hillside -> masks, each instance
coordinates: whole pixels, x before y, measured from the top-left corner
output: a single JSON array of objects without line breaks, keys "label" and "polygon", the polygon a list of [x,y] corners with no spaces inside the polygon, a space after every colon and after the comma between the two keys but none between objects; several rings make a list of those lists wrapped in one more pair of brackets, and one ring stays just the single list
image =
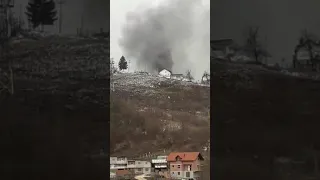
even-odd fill
[{"label": "hillside", "polygon": [[15,78],[15,91],[12,96],[5,90],[1,91],[0,100],[1,123],[0,127],[1,133],[1,167],[4,172],[1,176],[10,176],[4,179],[88,179],[105,179],[109,177],[105,172],[106,164],[102,165],[84,157],[84,155],[99,152],[101,148],[108,149],[108,123],[109,115],[106,110],[108,106],[108,50],[109,42],[101,39],[82,39],[66,37],[48,36],[37,40],[27,39],[18,40],[10,45],[11,47],[8,53],[1,53],[1,81],[6,82],[4,75],[7,71],[6,59],[12,59]]},{"label": "hillside", "polygon": [[289,76],[279,71],[272,70],[256,65],[249,65],[212,61],[211,69],[212,79],[212,98],[211,103],[212,108],[211,115],[213,117],[212,122],[213,139],[211,139],[215,161],[213,177],[220,179],[284,179],[295,179],[299,180],[308,179],[315,176],[314,167],[315,154],[318,154],[320,143],[318,136],[320,131],[318,129],[320,124],[319,115],[320,81],[309,78]]},{"label": "hillside", "polygon": [[[95,155],[103,150],[107,155],[110,149],[112,155],[125,155],[129,157],[135,157],[147,152],[156,153],[173,150],[202,150],[208,143],[210,130],[209,114],[210,104],[209,87],[177,81],[170,80],[147,74],[116,74],[112,77],[113,91],[109,92],[108,49],[109,43],[106,39],[45,36],[40,38],[30,39],[22,39],[11,42],[9,52],[1,52],[0,66],[1,82],[7,82],[5,75],[8,71],[7,59],[13,60],[13,68],[15,83],[15,92],[11,96],[5,89],[0,92],[1,132],[1,150],[2,158],[1,165],[6,173],[1,174],[1,176],[8,176],[12,179],[28,178],[33,179],[109,179],[105,168],[109,165],[107,160],[92,159],[85,155]],[[111,102],[110,107],[111,114],[109,114],[109,97]]]},{"label": "hillside", "polygon": [[210,92],[208,87],[186,82],[168,79],[145,73],[125,73],[114,75],[111,81],[114,85],[114,90],[111,90],[111,153],[127,155],[128,156],[136,156],[142,153],[155,152],[166,150],[202,150],[208,142],[210,135],[209,108],[210,110]]}]

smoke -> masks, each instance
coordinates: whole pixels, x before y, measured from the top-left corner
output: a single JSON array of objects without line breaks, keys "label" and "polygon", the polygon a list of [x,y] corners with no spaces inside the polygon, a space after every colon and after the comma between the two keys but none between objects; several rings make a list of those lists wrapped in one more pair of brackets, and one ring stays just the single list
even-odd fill
[{"label": "smoke", "polygon": [[136,69],[145,70],[149,72],[153,72],[165,69],[171,70],[174,73],[184,73],[190,69],[195,78],[199,79],[205,70],[209,71],[209,62],[210,54],[209,47],[210,31],[210,14],[209,7],[203,5],[201,0],[168,0],[155,7],[151,7],[145,10],[138,10],[128,13],[126,23],[122,28],[122,36],[120,39],[120,45],[126,57],[133,58],[136,64]]}]

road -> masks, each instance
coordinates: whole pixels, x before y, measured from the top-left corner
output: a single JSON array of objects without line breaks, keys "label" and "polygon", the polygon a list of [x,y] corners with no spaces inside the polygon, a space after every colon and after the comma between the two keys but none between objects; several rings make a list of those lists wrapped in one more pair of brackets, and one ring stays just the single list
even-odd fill
[{"label": "road", "polygon": [[145,175],[144,174],[142,175],[135,176],[135,179],[138,180],[148,180],[144,178]]}]

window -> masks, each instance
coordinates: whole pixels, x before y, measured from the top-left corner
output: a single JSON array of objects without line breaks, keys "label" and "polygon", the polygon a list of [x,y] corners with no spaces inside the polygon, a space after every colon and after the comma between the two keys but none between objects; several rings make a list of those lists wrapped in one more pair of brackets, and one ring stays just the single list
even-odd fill
[{"label": "window", "polygon": [[178,168],[180,168],[180,165],[178,165]]},{"label": "window", "polygon": [[178,175],[180,175],[180,172],[178,172]]},{"label": "window", "polygon": [[145,171],[149,171],[149,168],[145,168]]},{"label": "window", "polygon": [[190,177],[190,172],[186,172],[186,177]]},{"label": "window", "polygon": [[142,168],[138,168],[137,171],[142,171]]},{"label": "window", "polygon": [[174,168],[174,165],[171,166]]},{"label": "window", "polygon": [[139,165],[141,162],[138,162]]},{"label": "window", "polygon": [[148,162],[145,162],[145,164],[148,164]]},{"label": "window", "polygon": [[174,175],[174,172],[171,173]]}]

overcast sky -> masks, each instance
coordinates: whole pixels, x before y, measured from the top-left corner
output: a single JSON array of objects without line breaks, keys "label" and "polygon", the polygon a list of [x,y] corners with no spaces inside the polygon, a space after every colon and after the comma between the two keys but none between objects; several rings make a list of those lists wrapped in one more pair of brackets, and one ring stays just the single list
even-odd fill
[{"label": "overcast sky", "polygon": [[119,45],[119,40],[122,35],[122,26],[124,26],[126,22],[126,17],[127,13],[136,11],[138,9],[140,10],[147,9],[151,6],[155,6],[161,1],[165,1],[163,0],[115,0],[111,0],[110,5],[110,56],[112,59],[113,57],[115,62],[119,62],[118,61],[122,55],[124,55]]},{"label": "overcast sky", "polygon": [[320,13],[319,9],[320,5],[320,1],[316,0],[237,0],[217,0],[212,1],[211,18],[211,39],[226,38],[233,38],[239,43],[243,43],[243,33],[245,28],[249,26],[259,26],[261,31],[260,35],[260,39],[264,46],[266,46],[270,53],[273,55],[272,62],[278,62],[284,57],[288,63],[292,61],[292,57],[295,45],[298,43],[298,39],[303,29],[307,29],[309,31],[314,33],[320,37]]},{"label": "overcast sky", "polygon": [[[177,69],[176,67],[177,73],[185,73],[185,70],[188,68],[192,70],[195,76],[199,77],[205,70],[210,71],[209,65],[210,51],[209,38],[210,40],[210,0],[198,0],[202,2],[202,6],[196,9],[195,8],[196,17],[200,18],[195,25],[197,26],[194,30],[193,41],[187,47],[183,47],[184,51],[188,51],[188,63],[182,63],[189,66],[182,69]],[[162,4],[168,2],[168,0],[112,0],[110,3],[110,56],[115,60],[116,64],[122,55],[126,56],[119,44],[119,41],[122,35],[122,27],[126,25],[126,18],[128,13],[133,12],[140,12],[145,10]],[[136,70],[135,61],[133,58],[127,58],[131,60],[131,65],[130,70]],[[206,22],[204,26],[203,22]]]}]

